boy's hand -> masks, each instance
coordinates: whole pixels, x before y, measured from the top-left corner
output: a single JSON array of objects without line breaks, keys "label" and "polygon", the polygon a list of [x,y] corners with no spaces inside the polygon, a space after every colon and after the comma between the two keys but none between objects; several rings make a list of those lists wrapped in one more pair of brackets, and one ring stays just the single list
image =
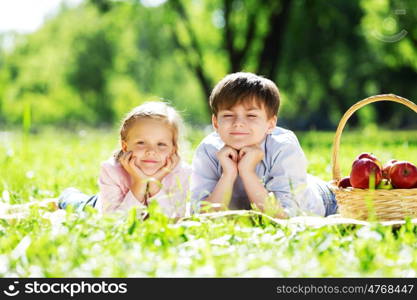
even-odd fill
[{"label": "boy's hand", "polygon": [[239,174],[243,175],[250,172],[255,172],[256,165],[263,159],[264,155],[264,153],[260,147],[256,145],[252,145],[250,146],[246,146],[241,149],[240,149],[238,157],[238,168]]},{"label": "boy's hand", "polygon": [[238,162],[238,151],[228,146],[224,146],[218,153],[217,151],[217,158],[218,158],[223,170],[223,174],[226,176],[229,176],[233,178],[236,178],[238,174],[237,162]]}]

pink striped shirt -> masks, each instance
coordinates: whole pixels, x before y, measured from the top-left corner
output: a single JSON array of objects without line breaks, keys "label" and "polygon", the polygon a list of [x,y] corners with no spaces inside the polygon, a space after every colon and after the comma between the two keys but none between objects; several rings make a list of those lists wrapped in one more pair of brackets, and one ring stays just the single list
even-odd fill
[{"label": "pink striped shirt", "polygon": [[[131,182],[131,178],[119,162],[116,162],[114,158],[110,159],[102,163],[98,182],[99,186],[99,194],[96,206],[102,213],[109,213],[119,211],[128,211],[135,206],[143,207],[144,205],[139,202],[130,190]],[[162,211],[170,217],[181,217],[185,215],[186,207],[186,202],[187,192],[189,188],[189,180],[191,172],[191,167],[184,162],[180,161],[176,167],[167,175],[162,180],[162,189],[148,201],[157,201],[161,207]]]}]

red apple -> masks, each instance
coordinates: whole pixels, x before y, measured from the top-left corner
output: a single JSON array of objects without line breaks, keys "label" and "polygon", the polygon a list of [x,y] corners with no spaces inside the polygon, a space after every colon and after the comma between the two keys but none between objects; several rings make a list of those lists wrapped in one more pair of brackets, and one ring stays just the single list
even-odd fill
[{"label": "red apple", "polygon": [[354,188],[369,189],[369,183],[372,173],[375,177],[375,186],[379,185],[382,179],[382,173],[381,169],[377,163],[373,160],[367,158],[357,159],[354,163],[350,175],[350,182]]},{"label": "red apple", "polygon": [[352,186],[350,182],[350,178],[351,177],[347,176],[343,178],[338,182],[338,187],[341,188],[345,188],[350,187]]},{"label": "red apple", "polygon": [[398,161],[392,165],[389,175],[391,180],[392,185],[396,188],[402,188],[406,189],[408,188],[412,188],[417,185],[417,167],[413,164],[409,162],[405,161]]},{"label": "red apple", "polygon": [[357,160],[365,158],[372,160],[378,165],[381,170],[383,168],[381,163],[376,156],[371,153],[365,152],[362,153],[358,155],[353,163],[354,164]]},{"label": "red apple", "polygon": [[389,173],[391,168],[393,164],[397,162],[397,160],[393,159],[389,160],[383,167],[382,171],[382,175],[384,179],[389,179]]}]

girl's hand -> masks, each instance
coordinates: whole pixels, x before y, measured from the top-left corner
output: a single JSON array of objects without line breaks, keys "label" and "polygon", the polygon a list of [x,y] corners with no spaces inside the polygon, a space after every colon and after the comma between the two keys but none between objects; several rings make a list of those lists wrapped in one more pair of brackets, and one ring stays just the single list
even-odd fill
[{"label": "girl's hand", "polygon": [[135,182],[147,182],[148,178],[148,176],[144,174],[140,168],[135,164],[136,157],[133,156],[133,152],[131,151],[127,151],[129,152],[124,152],[121,156],[119,160],[121,164],[128,174],[132,177],[132,181]]},{"label": "girl's hand", "polygon": [[147,194],[148,183],[149,179],[135,163],[136,158],[133,155],[132,151],[124,152],[120,157],[119,161],[128,174],[132,177],[132,181],[130,189],[133,194],[140,203],[147,205],[147,197],[146,192]]},{"label": "girl's hand", "polygon": [[164,177],[166,176],[175,168],[179,161],[179,156],[175,153],[168,157],[165,166],[161,168],[154,174],[149,182],[149,196],[151,197],[155,195],[161,190],[162,186],[161,182]]},{"label": "girl's hand", "polygon": [[172,171],[177,165],[180,159],[178,155],[175,153],[168,157],[166,163],[166,164],[155,173],[152,177],[157,180],[159,181],[163,181],[161,180],[170,173],[172,172]]}]

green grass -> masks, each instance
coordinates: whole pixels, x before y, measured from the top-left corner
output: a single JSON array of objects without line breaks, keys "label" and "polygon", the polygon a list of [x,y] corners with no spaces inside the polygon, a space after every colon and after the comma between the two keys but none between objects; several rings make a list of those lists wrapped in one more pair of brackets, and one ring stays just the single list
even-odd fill
[{"label": "green grass", "polygon": [[[158,208],[150,208],[156,210],[147,221],[138,221],[133,213],[126,217],[121,215],[101,216],[91,209],[82,216],[66,211],[49,215],[33,208],[28,217],[18,220],[0,220],[0,277],[11,276],[67,277],[74,276],[155,276],[159,277],[182,276],[384,276],[417,277],[417,228],[409,222],[397,230],[377,224],[368,227],[332,226],[317,228],[301,225],[281,226],[260,217],[238,216],[218,219],[196,218],[176,224],[158,212]],[[0,133],[0,202],[16,204],[57,196],[65,187],[74,186],[89,194],[97,193],[96,183],[100,162],[108,158],[118,144],[116,130],[87,130],[74,133],[50,129],[25,137],[17,133]],[[417,163],[417,132],[380,132],[370,129],[359,132],[348,132],[343,135],[341,149],[342,176],[347,174],[353,159],[360,151],[372,151],[384,161],[391,158],[404,159]],[[319,132],[298,133],[301,142],[309,162],[309,172],[327,180],[331,180],[331,150],[333,133]],[[192,151],[202,136],[202,132],[193,132],[184,156],[187,161],[191,161]]]}]

